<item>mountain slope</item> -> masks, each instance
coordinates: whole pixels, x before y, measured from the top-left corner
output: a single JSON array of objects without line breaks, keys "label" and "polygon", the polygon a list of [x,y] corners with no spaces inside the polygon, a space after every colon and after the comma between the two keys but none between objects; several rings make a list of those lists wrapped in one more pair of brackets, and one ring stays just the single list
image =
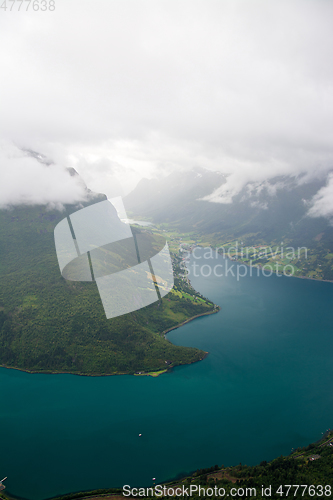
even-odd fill
[{"label": "mountain slope", "polygon": [[192,232],[196,240],[201,238],[217,246],[226,242],[243,241],[244,245],[280,245],[283,240],[285,246],[297,247],[307,247],[311,255],[320,255],[320,261],[313,260],[308,271],[318,270],[317,275],[325,279],[333,279],[333,262],[330,256],[333,251],[333,228],[325,217],[311,218],[306,215],[312,198],[325,183],[324,179],[307,182],[290,177],[278,177],[262,183],[246,184],[239,194],[233,197],[232,203],[215,203],[200,199],[207,196],[226,181],[226,177],[219,173],[206,171],[202,169],[196,169],[189,172],[173,174],[164,179],[141,181],[135,190],[124,199],[126,209],[132,212],[134,217],[145,217],[159,224],[166,223],[181,232]]},{"label": "mountain slope", "polygon": [[[144,372],[164,369],[168,366],[194,362],[206,355],[198,349],[175,346],[165,339],[162,332],[193,316],[213,310],[213,305],[207,301],[194,302],[171,293],[160,301],[135,312],[108,320],[105,315],[95,282],[84,282],[66,281],[60,274],[54,243],[54,227],[69,213],[76,211],[79,207],[65,206],[65,212],[50,209],[45,206],[28,206],[20,205],[7,210],[0,210],[0,365],[33,371],[64,372],[87,374],[104,374]],[[93,199],[90,203],[105,199],[103,195]]]}]

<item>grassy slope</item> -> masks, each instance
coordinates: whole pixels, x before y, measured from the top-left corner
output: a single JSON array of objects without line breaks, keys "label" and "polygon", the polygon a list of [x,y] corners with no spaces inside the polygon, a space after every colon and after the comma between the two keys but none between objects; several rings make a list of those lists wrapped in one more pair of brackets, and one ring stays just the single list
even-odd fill
[{"label": "grassy slope", "polygon": [[52,372],[67,372],[85,374],[96,374],[133,373],[137,371],[151,371],[165,369],[167,359],[174,365],[194,362],[202,358],[204,353],[198,349],[175,346],[168,341],[160,333],[193,316],[212,310],[214,306],[207,301],[194,301],[171,293],[159,303],[154,303],[143,309],[111,320],[106,319],[97,288],[95,283],[66,281],[60,274],[55,251],[53,232],[55,225],[66,215],[57,211],[49,211],[42,207],[21,207],[10,210],[0,210],[0,364],[31,371]]},{"label": "grassy slope", "polygon": [[[184,233],[172,224],[169,223],[157,224],[158,231],[162,231],[166,237],[172,244],[181,238],[184,245],[184,249],[189,249],[193,246],[200,245],[220,249],[218,253],[224,254],[248,265],[263,267],[264,265],[267,273],[274,272],[289,274],[294,276],[319,280],[324,280],[333,281],[333,254],[329,247],[326,246],[326,243],[320,244],[320,239],[315,245],[305,239],[303,247],[297,245],[301,243],[285,238],[282,245],[280,241],[272,240],[266,240],[251,234],[245,234],[236,239],[233,236],[224,238],[218,234],[204,234],[198,231],[194,230]],[[235,246],[238,245],[236,255]]]}]

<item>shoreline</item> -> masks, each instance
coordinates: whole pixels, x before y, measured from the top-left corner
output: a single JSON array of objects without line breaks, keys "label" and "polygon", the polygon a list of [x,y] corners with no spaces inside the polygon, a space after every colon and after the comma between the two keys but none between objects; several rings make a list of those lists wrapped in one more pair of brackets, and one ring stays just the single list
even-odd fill
[{"label": "shoreline", "polygon": [[[124,497],[122,488],[118,487],[111,487],[109,488],[102,488],[91,490],[84,490],[66,493],[55,497],[49,497],[48,500],[73,500],[77,499],[86,500],[122,500],[127,497],[130,500],[136,500],[138,496],[134,497],[130,496]],[[297,460],[301,458],[307,460],[311,459],[312,451],[308,449],[311,444],[317,453],[318,449],[329,445],[333,440],[332,430],[328,429],[318,440],[306,446],[301,447],[297,449],[288,454],[284,454],[279,457],[275,457],[267,462],[266,465],[271,463],[281,458],[285,460]],[[237,475],[233,475],[233,471],[238,471],[238,465],[223,465],[212,471],[205,470],[199,475],[194,476],[200,479],[208,473],[210,478],[220,478],[215,474],[221,474],[220,479],[227,479],[231,487],[239,477]],[[157,485],[168,486],[172,488],[178,487],[184,485],[184,479],[190,478],[193,479],[193,471],[186,473],[179,478],[179,475],[157,483]],[[23,498],[14,496],[9,492],[2,492],[3,496],[0,492],[0,499],[7,500],[24,500]],[[255,464],[249,467],[255,467],[260,465],[258,459]],[[158,498],[167,499],[168,495],[162,495]]]},{"label": "shoreline", "polygon": [[[283,274],[278,276],[286,276],[284,277],[288,278],[292,277],[293,278],[306,279],[321,282],[326,282],[333,283],[333,280],[322,279],[314,278],[306,276],[300,276],[293,274],[285,275],[287,274]],[[249,267],[252,267],[262,269],[263,266],[261,264],[255,265],[248,264],[248,263],[243,261],[234,259],[235,260],[231,260],[237,264],[243,264]],[[278,274],[275,272],[273,272],[273,274]]]},{"label": "shoreline", "polygon": [[[4,368],[10,370],[16,370],[27,373],[32,374],[57,375],[67,374],[68,375],[75,375],[85,377],[103,377],[128,375],[137,376],[151,376],[156,377],[162,374],[162,373],[166,373],[176,366],[181,366],[193,364],[206,358],[209,353],[204,351],[205,355],[201,359],[188,363],[172,365],[164,369],[148,372],[139,373],[119,372],[112,373],[106,374],[93,374],[77,372],[61,371],[33,371],[17,367],[8,366],[4,365],[0,365],[0,368]],[[178,328],[191,321],[202,316],[213,314],[219,312],[221,306],[217,306],[213,311],[209,311],[201,314],[196,315],[160,333],[159,335],[166,337],[165,336],[168,332]]]},{"label": "shoreline", "polygon": [[197,318],[207,315],[209,315],[217,313],[221,310],[220,306],[216,306],[212,311],[210,311],[196,315],[182,322],[177,325],[166,330],[161,333],[160,335],[164,335],[165,339],[166,338],[165,335],[171,331],[178,328],[191,321]]},{"label": "shoreline", "polygon": [[[302,279],[306,279],[320,282],[324,282],[333,283],[333,280],[323,279],[314,278],[306,276],[299,276],[294,274],[286,275],[284,274],[280,276],[284,276],[288,278],[290,277]],[[236,259],[233,259],[227,256],[228,257],[224,257],[226,259],[230,260],[230,261],[240,265],[243,264],[247,266],[248,267],[252,267],[262,269],[263,265],[260,264],[256,265],[252,265],[244,261]],[[216,249],[221,247],[217,247],[212,246],[208,247],[211,248],[216,251]],[[203,246],[201,246],[203,245],[198,244],[197,247],[203,248],[207,248]],[[218,252],[218,255],[223,257],[223,255],[223,254]],[[274,275],[277,272],[273,272]],[[191,249],[191,253],[192,255],[192,251]]]},{"label": "shoreline", "polygon": [[[214,310],[210,311],[196,315],[164,331],[159,335],[163,336],[167,341],[166,334],[173,330],[177,329],[193,320],[194,320],[200,317],[217,313],[221,310],[220,306],[214,304]],[[148,376],[157,377],[172,370],[175,366],[181,366],[190,365],[203,360],[208,356],[209,352],[204,351],[204,356],[200,359],[196,361],[189,363],[175,365],[171,365],[164,369],[153,372],[149,372],[135,373],[134,376]]]}]

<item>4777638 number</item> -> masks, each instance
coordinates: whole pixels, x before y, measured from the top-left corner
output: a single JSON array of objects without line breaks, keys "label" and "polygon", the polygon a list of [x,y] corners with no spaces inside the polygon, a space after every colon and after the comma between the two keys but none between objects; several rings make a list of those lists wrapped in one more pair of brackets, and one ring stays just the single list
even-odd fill
[{"label": "4777638 number", "polygon": [[[28,11],[29,9],[35,11],[55,11],[55,0],[3,0],[0,6],[0,9],[11,12],[12,11],[20,11],[22,7],[22,12],[23,10]],[[22,6],[23,4],[23,9]],[[30,7],[31,4],[31,9]]]},{"label": "4777638 number", "polygon": [[276,490],[276,494],[280,495],[281,497],[285,497],[292,496],[296,497],[296,495],[300,496],[304,496],[306,494],[310,496],[310,497],[314,496],[319,497],[331,497],[331,485],[324,485],[326,486],[320,485],[280,485],[278,489]]}]

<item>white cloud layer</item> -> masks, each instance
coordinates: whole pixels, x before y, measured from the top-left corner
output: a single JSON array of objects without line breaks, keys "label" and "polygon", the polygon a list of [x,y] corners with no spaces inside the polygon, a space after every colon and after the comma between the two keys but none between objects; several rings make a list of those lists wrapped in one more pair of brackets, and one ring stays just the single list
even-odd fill
[{"label": "white cloud layer", "polygon": [[308,214],[309,216],[314,217],[325,216],[333,221],[333,174],[329,174],[327,185],[319,190],[312,200],[313,204],[311,208],[309,209]]},{"label": "white cloud layer", "polygon": [[332,2],[321,0],[103,0],[97,4],[87,0],[57,0],[54,12],[17,11],[2,13],[0,20],[0,63],[4,77],[1,82],[0,105],[2,111],[0,134],[6,139],[49,155],[57,162],[74,166],[92,189],[103,190],[111,196],[121,195],[134,187],[139,178],[198,166],[230,173],[227,184],[210,196],[211,201],[230,201],[232,193],[238,192],[245,182],[256,182],[279,175],[324,175],[333,167],[333,64]]},{"label": "white cloud layer", "polygon": [[84,185],[78,176],[70,176],[69,172],[65,168],[58,165],[44,165],[34,158],[30,157],[15,146],[2,142],[0,145],[0,168],[1,172],[0,195],[0,208],[7,208],[12,205],[17,204],[44,204],[61,209],[63,204],[84,201],[87,197],[87,193]]}]

